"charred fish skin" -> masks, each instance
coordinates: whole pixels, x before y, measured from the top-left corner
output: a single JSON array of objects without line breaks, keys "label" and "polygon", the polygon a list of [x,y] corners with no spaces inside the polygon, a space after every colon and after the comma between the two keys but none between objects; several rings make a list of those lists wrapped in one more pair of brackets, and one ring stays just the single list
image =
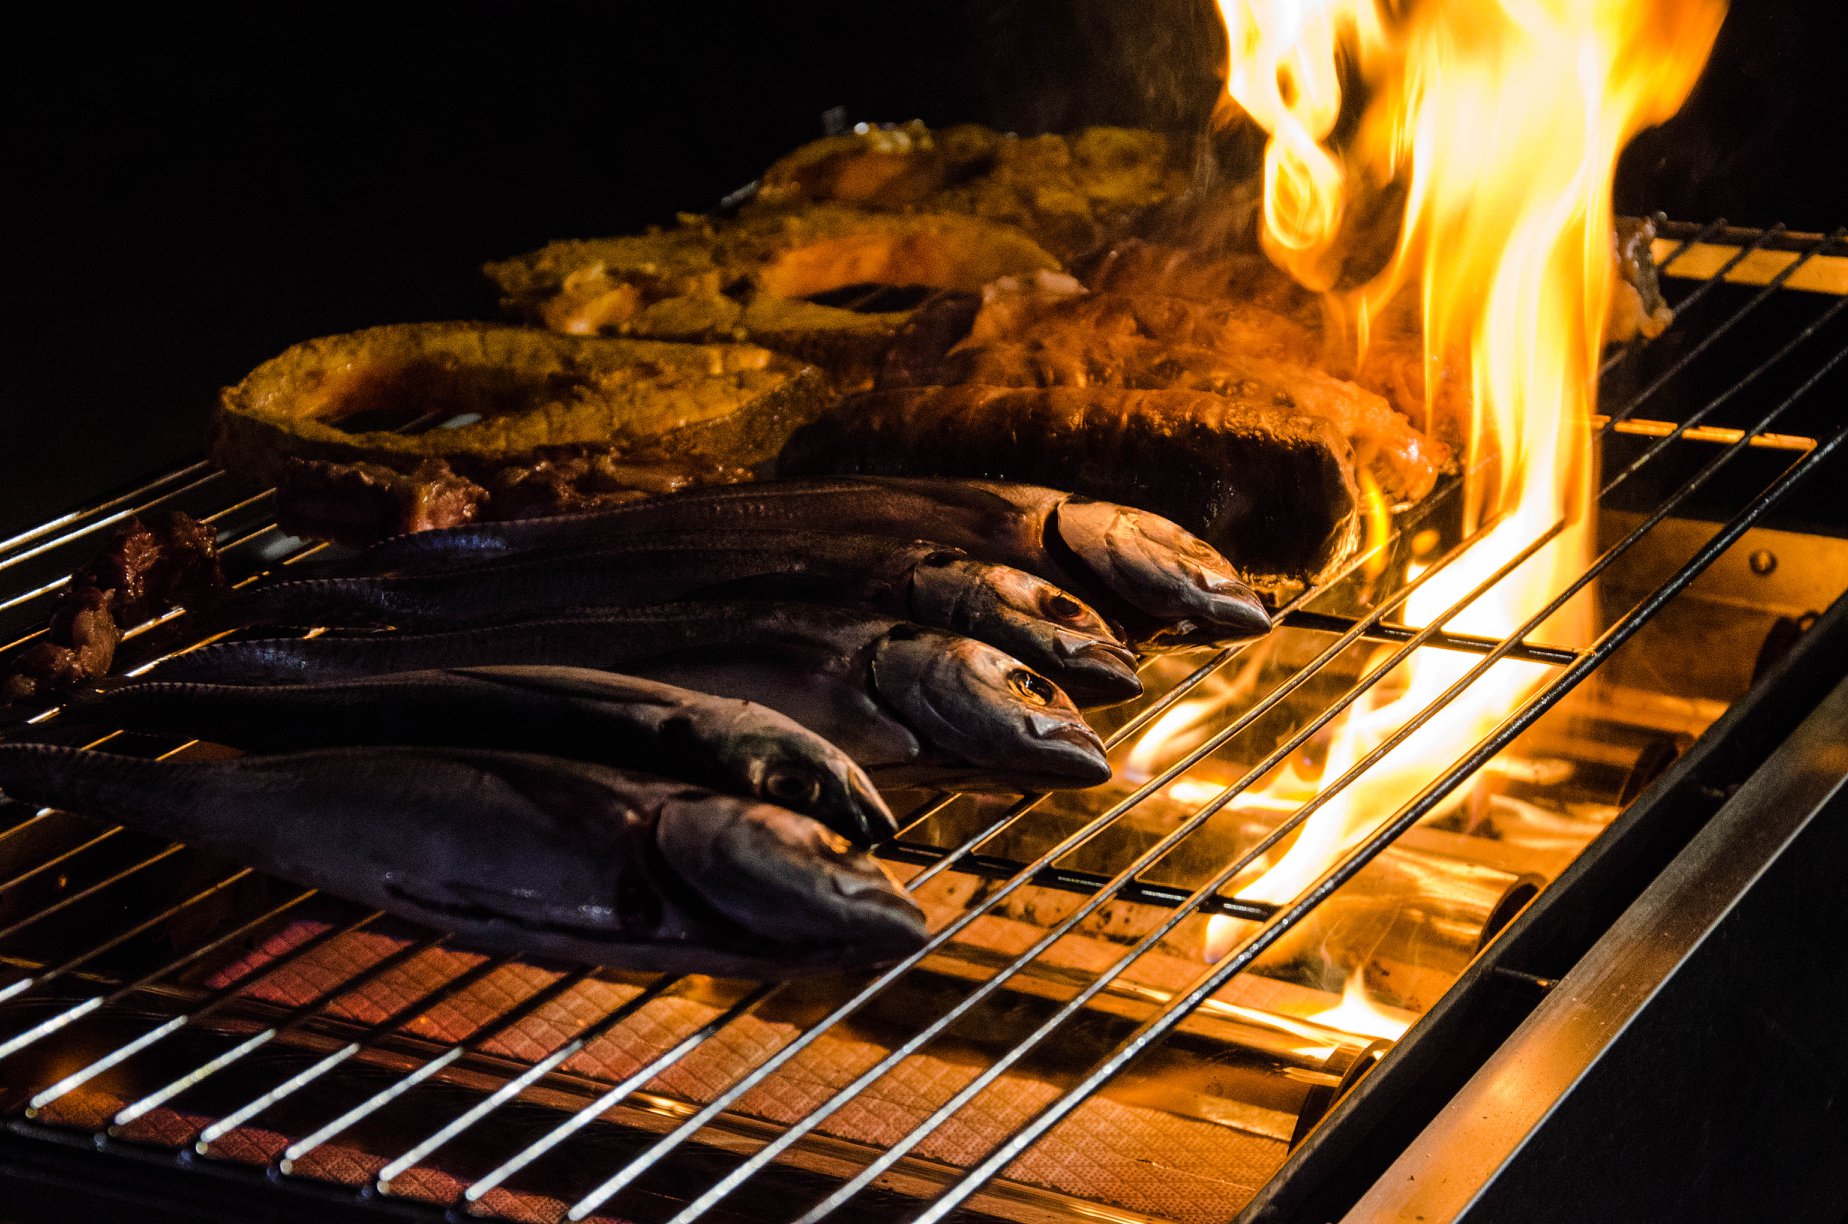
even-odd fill
[{"label": "charred fish skin", "polygon": [[108,690],[71,712],[124,729],[179,732],[256,753],[368,745],[472,748],[535,752],[645,772],[779,805],[815,819],[858,844],[872,844],[896,831],[895,819],[867,776],[843,751],[780,713],[752,703],[725,699],[643,679],[577,668],[512,666],[433,670],[303,685],[221,685],[139,681]]},{"label": "charred fish skin", "polygon": [[[353,680],[392,672],[505,665],[584,667],[633,675],[776,709],[844,750],[882,785],[956,784],[971,789],[1015,791],[1029,778],[1036,785],[1091,785],[1109,775],[1101,747],[1068,698],[1046,679],[993,647],[900,620],[816,605],[744,602],[694,602],[660,607],[603,609],[587,615],[435,633],[250,640],[210,645],[167,660],[153,673],[156,679],[223,684],[266,684]],[[917,696],[877,684],[873,665],[883,649],[894,642],[981,664],[984,674],[1006,681],[969,686],[951,669],[917,670],[922,682],[943,687],[922,696],[956,704],[973,720],[966,730],[983,744],[979,760],[961,752],[962,736],[932,738],[933,728],[912,722]],[[1071,724],[1075,737],[1089,736],[1095,749],[1074,758],[1072,740],[1049,739],[1038,724],[1050,718]],[[1058,695],[1049,703],[1034,690],[1044,687]]]},{"label": "charred fish skin", "polygon": [[[1177,603],[1173,582],[1165,575],[1150,583],[1117,567],[1087,539],[1070,545],[1056,525],[1072,495],[1042,486],[996,480],[855,476],[790,479],[695,490],[591,514],[440,529],[383,541],[343,565],[343,572],[403,572],[422,568],[473,564],[525,550],[594,547],[626,532],[676,530],[816,530],[906,538],[923,537],[988,562],[1012,566],[1050,582],[1118,620],[1146,625],[1190,619],[1233,640],[1268,632],[1269,618],[1262,604],[1229,561],[1208,546],[1217,589],[1199,590]],[[1161,516],[1138,510],[1137,523],[1149,523]],[[1170,522],[1164,530],[1195,537]]]},{"label": "charred fish skin", "polygon": [[628,534],[581,548],[552,548],[490,560],[466,569],[388,575],[297,579],[254,587],[224,608],[225,623],[390,624],[414,628],[448,628],[549,614],[560,608],[595,608],[699,598],[766,598],[858,607],[961,633],[1007,650],[1090,702],[1118,702],[1140,694],[1134,658],[1096,611],[1040,579],[1009,567],[971,560],[964,551],[929,541],[811,531],[712,532],[677,531]]},{"label": "charred fish skin", "polygon": [[209,762],[153,761],[76,749],[0,744],[0,790],[11,797],[104,818],[225,854],[267,873],[446,931],[472,946],[560,962],[662,972],[782,977],[897,959],[920,947],[926,933],[921,912],[878,864],[811,820],[772,806],[598,765],[527,754],[408,748],[340,749]]}]

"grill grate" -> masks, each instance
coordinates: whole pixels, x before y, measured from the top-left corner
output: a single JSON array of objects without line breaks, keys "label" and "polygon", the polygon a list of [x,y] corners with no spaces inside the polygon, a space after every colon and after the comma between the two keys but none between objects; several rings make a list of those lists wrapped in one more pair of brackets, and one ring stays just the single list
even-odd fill
[{"label": "grill grate", "polygon": [[[1659,262],[1699,270],[1664,341],[1615,353],[1604,368],[1610,412],[1591,423],[1607,443],[1600,507],[1629,504],[1639,519],[1515,633],[1493,640],[1444,627],[1568,527],[1557,522],[1422,629],[1392,619],[1414,593],[1438,579],[1493,523],[1425,558],[1416,578],[1382,591],[1368,570],[1456,510],[1457,482],[1395,521],[1393,536],[1284,608],[1282,623],[1315,646],[1236,715],[1098,812],[1048,823],[1043,795],[1000,807],[953,795],[921,802],[882,855],[913,873],[908,888],[946,892],[927,948],[891,968],[817,993],[789,987],[555,971],[448,950],[440,933],[415,931],[182,848],[45,810],[0,809],[0,1103],[17,1134],[86,1134],[102,1143],[264,1168],[284,1183],[322,1178],[375,1195],[490,1216],[688,1220],[749,1202],[782,1218],[880,1218],[900,1193],[924,1222],[963,1208],[1034,1220],[1075,1208],[1032,1161],[1074,1113],[1096,1134],[1104,1101],[1163,1043],[1214,1017],[1315,1036],[1316,1026],[1263,1017],[1268,987],[1245,971],[1590,676],[1837,449],[1848,429],[1823,396],[1848,348],[1842,238],[1663,224]],[[1226,886],[1506,658],[1550,667],[1546,682],[1294,899],[1278,906],[1227,895]],[[273,527],[268,500],[197,462],[0,544],[0,638],[32,641],[62,580],[108,526],[147,508],[187,508],[219,526],[229,572],[240,582],[318,551]],[[1342,713],[1365,703],[1400,662],[1428,649],[1477,656],[1462,678],[1258,839],[1192,875],[1174,870],[1175,856]],[[1664,582],[1613,618],[1584,650],[1527,639],[1669,517],[1710,517],[1720,525]],[[976,1061],[876,1126],[866,1121],[907,1067],[1023,991],[1042,1002]],[[1226,681],[1245,647],[1148,668],[1151,695],[1109,727],[1108,742],[1121,751],[1183,703]],[[1146,983],[1143,969],[1208,914],[1252,923],[1229,956]],[[932,1014],[869,1043],[865,1019],[952,961],[972,970]],[[1241,747],[1251,759],[1128,850],[1114,839],[1153,802]],[[1026,896],[1067,896],[1068,904],[999,954],[973,956],[968,938]],[[131,630],[118,657],[136,672],[199,640],[177,613]],[[1155,915],[1081,967],[1061,962],[1059,952],[1124,903]],[[1073,1027],[1106,1003],[1122,1021],[1028,1093],[1016,1070],[1073,1045]],[[1187,1213],[1155,1194],[1110,1196],[1108,1176],[1091,1180],[1089,1215],[1126,1220]],[[766,1097],[856,1042],[859,1060],[790,1102]],[[1660,420],[1644,412],[1696,380],[1719,389]],[[1307,701],[1314,710],[1272,743],[1259,738],[1268,718]],[[1355,677],[1342,675],[1357,646],[1390,652]],[[188,746],[125,736],[117,746],[173,753]],[[440,1087],[445,1108],[403,1116]],[[56,733],[55,710],[34,719]]]}]

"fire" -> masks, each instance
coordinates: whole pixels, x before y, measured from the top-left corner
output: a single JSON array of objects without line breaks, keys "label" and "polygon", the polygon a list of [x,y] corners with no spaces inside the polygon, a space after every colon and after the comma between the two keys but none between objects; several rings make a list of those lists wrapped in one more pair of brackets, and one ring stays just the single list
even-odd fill
[{"label": "fire", "polygon": [[[1331,314],[1348,321],[1362,353],[1374,322],[1417,301],[1428,371],[1443,357],[1467,375],[1467,395],[1426,380],[1427,414],[1467,412],[1467,525],[1492,525],[1470,550],[1417,591],[1403,610],[1409,624],[1426,625],[1506,565],[1512,570],[1447,624],[1453,630],[1498,638],[1521,626],[1582,570],[1591,547],[1592,417],[1603,322],[1613,286],[1611,193],[1616,161],[1629,137],[1678,110],[1705,61],[1725,11],[1720,0],[1220,0],[1229,35],[1228,103],[1267,131],[1261,239],[1271,258],[1305,285],[1327,292]],[[1310,817],[1284,855],[1238,889],[1245,899],[1286,904],[1534,689],[1550,670],[1542,665],[1504,660]],[[1321,776],[1304,788],[1311,793],[1371,753],[1476,663],[1469,655],[1422,649],[1381,682],[1334,728]],[[1356,287],[1343,283],[1342,255],[1395,191],[1405,200],[1396,243],[1385,267]],[[1542,627],[1547,640],[1578,644],[1590,633],[1589,604],[1581,599]],[[1225,956],[1243,936],[1243,923],[1215,917],[1208,933],[1208,957]],[[1344,82],[1362,87],[1343,124]],[[1513,559],[1551,533],[1548,544],[1517,566]]]}]

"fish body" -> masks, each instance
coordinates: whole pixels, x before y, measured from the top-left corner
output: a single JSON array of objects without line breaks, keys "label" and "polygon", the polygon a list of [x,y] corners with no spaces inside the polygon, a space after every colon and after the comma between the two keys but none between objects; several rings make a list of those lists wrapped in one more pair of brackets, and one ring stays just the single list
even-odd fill
[{"label": "fish body", "polygon": [[142,681],[113,688],[81,708],[83,713],[126,729],[175,732],[258,753],[359,745],[455,747],[535,752],[646,772],[721,792],[773,803],[818,820],[852,841],[867,845],[896,831],[895,819],[862,770],[843,751],[773,709],[633,677],[570,667],[485,667],[410,672],[314,684],[224,685]]},{"label": "fish body", "polygon": [[0,789],[13,798],[99,817],[220,853],[275,876],[447,931],[476,947],[564,962],[648,971],[777,977],[895,959],[919,947],[926,933],[921,912],[873,860],[808,818],[777,807],[604,766],[528,754],[421,748],[339,749],[209,762],[157,761],[44,745],[0,744]]},{"label": "fish body", "polygon": [[265,584],[248,590],[223,610],[230,623],[351,624],[364,622],[422,628],[445,628],[583,609],[699,598],[770,598],[858,607],[975,638],[1011,653],[1087,702],[1117,702],[1140,694],[1134,656],[1097,612],[1055,586],[1022,570],[975,560],[963,551],[928,541],[810,531],[717,532],[681,531],[622,535],[591,545],[521,552],[468,567],[391,575],[307,578]]},{"label": "fish body", "polygon": [[861,476],[772,481],[694,490],[589,514],[455,527],[397,537],[374,546],[347,563],[349,570],[378,573],[475,562],[526,550],[594,547],[624,533],[678,530],[749,531],[821,531],[931,540],[991,563],[1014,566],[1070,592],[1144,638],[1187,632],[1217,640],[1248,638],[1269,631],[1269,615],[1229,561],[1210,546],[1157,515],[1040,486],[978,479],[948,480]]},{"label": "fish body", "polygon": [[1063,691],[1015,659],[985,644],[887,617],[816,605],[746,602],[698,602],[634,608],[611,608],[576,616],[442,632],[247,640],[202,647],[161,664],[156,679],[224,684],[288,684],[357,679],[396,672],[498,665],[565,666],[619,672],[774,708],[843,749],[882,785],[955,785],[970,789],[1014,790],[1094,785],[1110,774],[1100,742]]}]

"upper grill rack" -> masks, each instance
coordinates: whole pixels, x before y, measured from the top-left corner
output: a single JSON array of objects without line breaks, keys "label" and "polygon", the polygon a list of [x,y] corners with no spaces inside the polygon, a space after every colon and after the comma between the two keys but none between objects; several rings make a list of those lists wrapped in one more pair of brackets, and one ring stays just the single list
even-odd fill
[{"label": "upper grill rack", "polygon": [[[254,1163],[285,1185],[327,1178],[368,1194],[434,1200],[450,1214],[689,1219],[750,1201],[794,1154],[813,1153],[800,1201],[772,1199],[784,1217],[877,1216],[900,1184],[923,1222],[968,1206],[1005,1215],[1061,1205],[1008,1173],[1013,1163],[1163,1040],[1582,682],[1832,454],[1848,431],[1820,402],[1848,348],[1843,230],[1824,237],[1662,223],[1664,271],[1701,273],[1677,303],[1676,346],[1652,364],[1626,349],[1606,363],[1608,413],[1589,426],[1627,446],[1599,490],[1600,506],[1629,505],[1641,519],[1516,632],[1493,640],[1444,627],[1568,527],[1557,522],[1421,629],[1393,619],[1413,593],[1437,579],[1492,523],[1450,543],[1409,582],[1357,602],[1349,594],[1372,552],[1284,608],[1282,623],[1322,639],[1310,658],[1188,751],[1061,836],[1027,837],[1039,795],[996,810],[948,796],[922,804],[881,854],[916,868],[914,892],[956,875],[986,882],[914,957],[844,987],[698,1101],[662,1090],[663,1077],[727,1031],[778,1005],[787,988],[754,984],[720,991],[698,1025],[646,1039],[622,1074],[586,1074],[580,1057],[600,1041],[636,1030],[653,1007],[699,986],[662,977],[616,997],[585,971],[534,980],[485,1004],[481,993],[516,966],[511,958],[457,959],[442,979],[356,1015],[351,1001],[443,945],[442,934],[414,931],[331,976],[317,956],[392,926],[384,919],[171,846],[51,812],[0,806],[0,1106],[16,1135],[87,1133],[104,1146],[142,1147],[151,1118],[176,1117],[155,1150]],[[1549,678],[1479,743],[1460,743],[1449,765],[1296,898],[1279,906],[1226,895],[1225,886],[1505,658],[1547,665]],[[109,525],[153,507],[185,508],[215,523],[236,581],[317,551],[274,528],[268,492],[248,493],[202,462],[0,543],[0,639],[34,638],[65,575]],[[1167,911],[1110,961],[1093,967],[964,1082],[926,1102],[916,1120],[877,1145],[843,1139],[823,1126],[1012,983],[1041,971],[1044,954],[1107,906],[1123,901]],[[1163,875],[1168,856],[1420,649],[1477,655],[1468,673],[1254,844],[1198,880]],[[1148,1003],[1136,1024],[991,1142],[951,1162],[919,1148],[1092,1003],[1125,989],[1126,972],[1187,919],[1228,914],[1254,923],[1229,955]],[[788,1120],[761,1121],[752,1096],[827,1036],[882,1000],[986,916],[1029,888],[1069,893],[1077,902],[1022,949],[989,963],[964,993]],[[1528,639],[1666,518],[1711,516],[1720,526],[1675,572],[1579,650]],[[1315,713],[1141,848],[1102,870],[1070,861],[1283,705],[1314,698]],[[1225,674],[1242,648],[1218,650],[1139,705],[1107,737],[1121,747]],[[370,1128],[396,1103],[437,1084],[461,1085],[470,1101],[439,1124],[399,1126],[386,1144]],[[137,671],[199,640],[175,613],[130,630],[118,657]],[[252,1159],[239,1139],[338,1081],[346,1098]],[[557,1156],[606,1117],[631,1129],[617,1151],[591,1149],[602,1166],[561,1179]],[[509,1056],[502,1040],[572,999],[583,1003],[542,1047]],[[1402,558],[1415,533],[1447,511],[1454,484],[1399,520],[1381,550]],[[283,970],[315,964],[316,989],[282,1004],[252,987]],[[1360,642],[1392,647],[1389,661],[1326,690],[1339,658]],[[1693,372],[1719,388],[1664,420],[1648,413]],[[431,1038],[430,1017],[465,999],[480,1013],[461,1038]],[[377,1159],[331,1172],[315,1158],[358,1135]],[[1798,301],[1804,317],[1758,341],[1772,301]],[[1751,488],[1715,478],[1750,452]],[[90,1099],[111,1081],[135,1086],[98,1107]],[[257,948],[255,967],[226,977],[224,964]],[[1720,516],[1711,505],[1723,492],[1741,504]],[[279,1070],[256,1052],[290,1049]]]}]

